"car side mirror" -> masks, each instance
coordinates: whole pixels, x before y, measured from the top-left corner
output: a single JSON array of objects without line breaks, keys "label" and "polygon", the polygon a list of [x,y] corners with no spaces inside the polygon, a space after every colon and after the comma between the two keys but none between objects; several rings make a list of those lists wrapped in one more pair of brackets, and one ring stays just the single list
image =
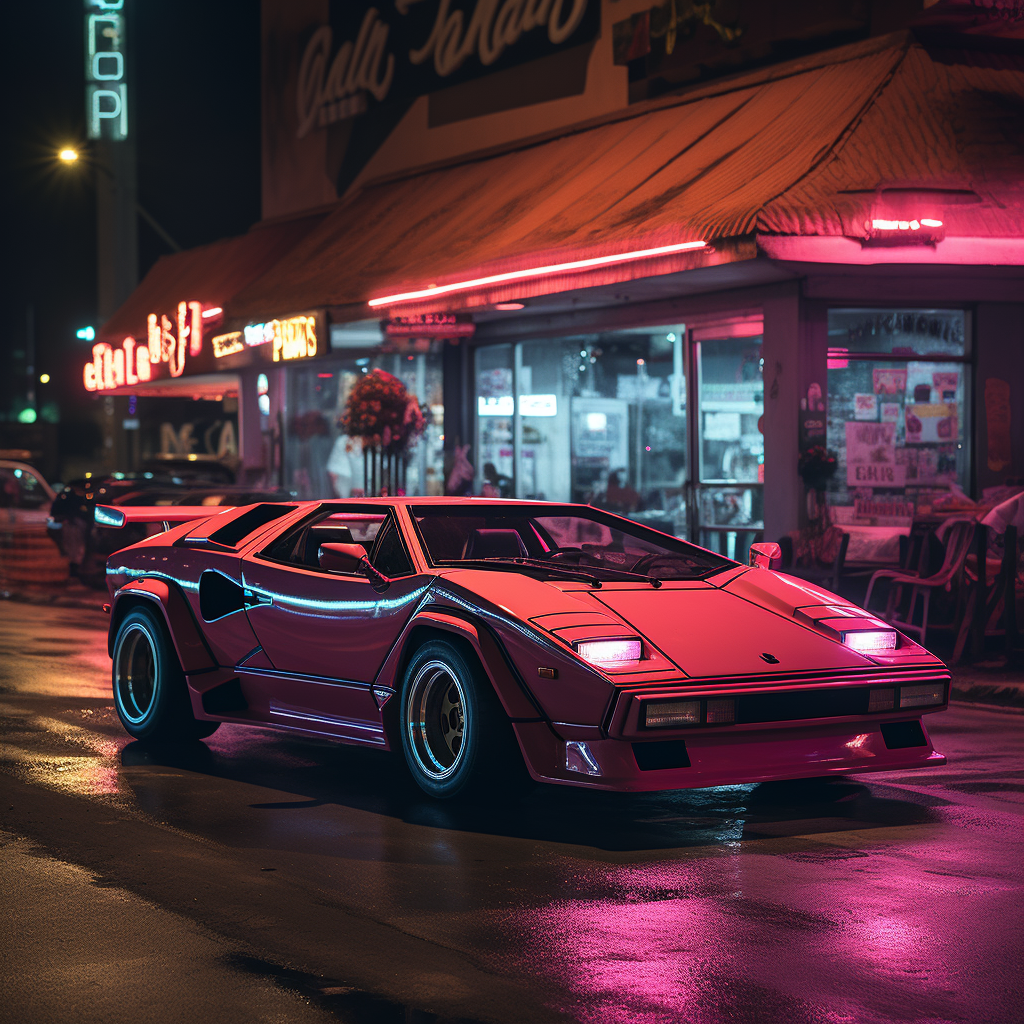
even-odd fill
[{"label": "car side mirror", "polygon": [[370,562],[362,545],[355,543],[344,543],[328,542],[320,545],[318,552],[318,560],[320,568],[348,573],[360,572],[368,578],[376,591],[386,590],[392,580],[378,571]]},{"label": "car side mirror", "polygon": [[759,542],[751,545],[749,555],[749,565],[752,567],[774,569],[780,568],[782,563],[782,553],[780,545],[774,542]]},{"label": "car side mirror", "polygon": [[366,553],[362,545],[355,543],[346,543],[328,542],[320,545],[318,553],[318,562],[322,569],[351,573],[360,571],[363,562],[366,558]]}]

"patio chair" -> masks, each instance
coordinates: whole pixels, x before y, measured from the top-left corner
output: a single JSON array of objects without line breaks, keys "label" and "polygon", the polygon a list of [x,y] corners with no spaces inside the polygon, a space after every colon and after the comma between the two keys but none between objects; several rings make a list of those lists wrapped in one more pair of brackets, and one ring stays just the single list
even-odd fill
[{"label": "patio chair", "polygon": [[[870,579],[863,607],[868,610],[876,582],[887,580],[893,589],[906,587],[911,590],[905,619],[897,618],[901,600],[890,601],[884,613],[879,613],[885,620],[905,633],[915,633],[923,646],[928,628],[951,628],[958,625],[957,613],[962,604],[964,567],[976,528],[976,522],[968,517],[950,521],[945,536],[945,555],[941,566],[932,576],[923,577],[912,571],[900,570],[880,570],[875,572]],[[932,592],[940,589],[948,593],[956,591],[956,604],[951,622],[939,624],[928,623]],[[914,624],[915,609],[919,601],[921,606],[920,624]]]}]

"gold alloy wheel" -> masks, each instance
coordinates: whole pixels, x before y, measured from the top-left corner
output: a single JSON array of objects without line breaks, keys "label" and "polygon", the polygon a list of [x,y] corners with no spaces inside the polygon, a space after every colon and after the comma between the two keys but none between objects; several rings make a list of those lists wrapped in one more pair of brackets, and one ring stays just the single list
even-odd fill
[{"label": "gold alloy wheel", "polygon": [[134,725],[141,724],[152,709],[156,694],[156,661],[155,642],[150,632],[142,623],[133,622],[120,637],[114,663],[115,669],[114,687],[119,708],[129,722]]},{"label": "gold alloy wheel", "polygon": [[409,688],[405,707],[408,738],[418,767],[432,780],[441,781],[451,776],[456,770],[463,756],[466,725],[466,701],[463,686],[450,666],[441,660],[430,660],[420,668]]}]

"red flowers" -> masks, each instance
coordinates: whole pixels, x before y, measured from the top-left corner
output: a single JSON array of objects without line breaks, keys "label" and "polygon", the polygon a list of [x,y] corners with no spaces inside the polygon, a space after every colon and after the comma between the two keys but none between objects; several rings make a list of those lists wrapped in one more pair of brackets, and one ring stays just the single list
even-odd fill
[{"label": "red flowers", "polygon": [[375,369],[361,377],[350,391],[344,412],[339,421],[340,429],[348,436],[361,438],[364,447],[378,447],[388,453],[400,453],[425,431],[426,422],[417,400],[396,377],[380,369]]}]

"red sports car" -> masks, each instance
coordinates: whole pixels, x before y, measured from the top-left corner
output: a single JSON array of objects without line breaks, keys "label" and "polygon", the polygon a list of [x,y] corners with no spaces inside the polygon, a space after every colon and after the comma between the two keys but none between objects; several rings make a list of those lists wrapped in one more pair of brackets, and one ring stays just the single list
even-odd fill
[{"label": "red sports car", "polygon": [[254,505],[211,512],[210,507],[96,508],[97,523],[164,522],[171,528],[112,554],[106,568],[112,600],[109,639],[116,709],[128,733],[140,739],[203,738],[223,722],[255,724],[401,752],[418,784],[434,797],[457,797],[529,780],[625,791],[659,790],[942,765],[922,723],[922,715],[946,708],[950,675],[938,659],[884,622],[830,593],[770,569],[777,545],[754,545],[750,567],[593,507],[516,501],[412,497]]}]

